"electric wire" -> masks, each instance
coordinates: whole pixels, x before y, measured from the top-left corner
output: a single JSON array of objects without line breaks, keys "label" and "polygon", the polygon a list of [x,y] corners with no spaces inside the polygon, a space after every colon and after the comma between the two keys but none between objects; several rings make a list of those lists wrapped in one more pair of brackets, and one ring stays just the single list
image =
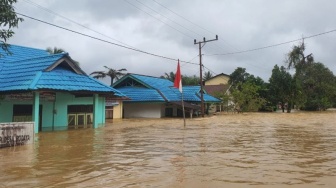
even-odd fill
[{"label": "electric wire", "polygon": [[[137,9],[145,13],[155,19],[159,21],[173,29],[182,34],[192,39],[196,39],[193,37],[192,37],[178,29],[169,24],[162,20],[156,17],[142,9],[127,0],[123,0],[126,2]],[[203,36],[193,31],[178,23],[164,15],[153,9],[141,2],[137,0],[136,1],[140,4],[141,4],[152,11],[160,15],[168,20],[185,29],[199,36]],[[223,49],[225,49],[220,46],[216,45],[218,47]],[[211,46],[209,47],[214,49],[214,47]]]},{"label": "electric wire", "polygon": [[92,29],[71,19],[68,18],[49,9],[41,5],[29,0],[23,0],[27,3],[30,4],[47,12],[51,14],[55,15],[64,19],[68,21],[84,28],[96,33],[113,40],[129,47],[134,48],[136,48],[132,46],[122,42],[122,41],[116,39],[109,36],[98,31]]},{"label": "electric wire", "polygon": [[280,43],[266,46],[252,49],[240,51],[234,52],[225,53],[221,54],[205,54],[205,56],[222,56],[229,55],[240,54],[250,52],[261,50],[269,48],[276,47],[282,45],[291,43],[303,40],[304,39],[308,39],[323,35],[328,34],[334,32],[336,32],[336,29],[332,30],[316,34],[305,37],[298,39],[293,40]]},{"label": "electric wire", "polygon": [[178,29],[174,27],[169,24],[168,24],[160,19],[158,18],[157,18],[149,13],[138,7],[132,3],[127,0],[123,0],[126,2],[137,9],[145,13],[155,19],[168,26],[169,27],[182,34],[185,36],[189,37],[189,38],[193,39],[194,38],[184,33]]},{"label": "electric wire", "polygon": [[[87,37],[93,39],[103,42],[113,45],[123,48],[131,50],[145,54],[161,58],[168,60],[175,61],[179,60],[174,58],[173,58],[148,52],[130,47],[119,44],[112,42],[99,38],[86,34],[76,31],[60,26],[35,18],[16,12],[16,14],[42,23],[59,28],[73,33]],[[198,65],[198,64],[190,62],[184,61],[183,60],[179,62],[181,62]]]},{"label": "electric wire", "polygon": [[170,21],[183,28],[199,36],[201,36],[201,35],[190,29],[189,29],[186,27],[173,20],[157,11],[146,5],[138,0],[135,0],[140,4],[141,4],[149,9],[165,18]]},{"label": "electric wire", "polygon": [[[170,9],[166,6],[160,3],[155,0],[151,0],[154,2],[166,9],[172,13],[186,21],[199,28],[212,34],[216,35],[217,34],[213,32],[195,23],[181,15]],[[229,43],[220,37],[219,40],[221,40],[225,42],[224,44],[231,48],[232,48],[238,51],[238,49],[229,44]]]}]

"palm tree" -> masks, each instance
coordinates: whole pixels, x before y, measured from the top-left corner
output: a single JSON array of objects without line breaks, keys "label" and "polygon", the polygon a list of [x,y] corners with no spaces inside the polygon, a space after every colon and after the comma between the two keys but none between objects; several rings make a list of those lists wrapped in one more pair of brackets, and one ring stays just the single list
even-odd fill
[{"label": "palm tree", "polygon": [[175,73],[174,72],[166,73],[166,71],[164,76],[161,76],[161,78],[164,78],[169,80],[173,82],[174,82],[175,78]]},{"label": "palm tree", "polygon": [[[61,48],[54,47],[54,48],[49,47],[45,50],[50,54],[58,54],[66,52],[66,51]],[[74,63],[76,63],[79,67],[80,65],[80,63],[78,61],[74,60],[73,59]]]},{"label": "palm tree", "polygon": [[122,76],[126,74],[122,72],[128,70],[124,68],[118,70],[110,68],[106,66],[104,66],[104,67],[109,70],[107,72],[101,71],[95,71],[90,74],[91,75],[95,75],[92,77],[97,79],[102,78],[106,78],[104,77],[109,76],[111,79],[111,87],[113,84],[115,79],[117,80]]},{"label": "palm tree", "polygon": [[65,52],[62,48],[59,48],[55,47],[53,48],[49,47],[45,50],[50,54],[57,54]]}]

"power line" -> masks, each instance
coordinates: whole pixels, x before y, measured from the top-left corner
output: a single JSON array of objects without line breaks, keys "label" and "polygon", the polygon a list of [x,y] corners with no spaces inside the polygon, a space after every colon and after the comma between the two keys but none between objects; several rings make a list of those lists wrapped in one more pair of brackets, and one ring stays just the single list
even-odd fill
[{"label": "power line", "polygon": [[323,35],[328,34],[334,32],[336,32],[336,29],[325,32],[316,34],[306,37],[285,42],[280,43],[267,46],[251,49],[242,51],[232,52],[220,54],[208,54],[210,55],[204,54],[207,56],[220,56],[231,55],[245,53],[255,51],[261,50],[269,48],[276,47],[282,45],[291,43],[299,41],[303,39],[307,39]]},{"label": "power line", "polygon": [[[160,3],[155,0],[151,0],[154,2],[163,7],[172,13],[176,15],[186,21],[197,27],[206,31],[212,34],[216,35],[217,34],[213,32],[195,23],[181,15],[170,9],[166,6]],[[228,42],[221,38],[218,40],[221,40],[225,42],[224,44],[225,44],[231,48],[235,49],[236,50],[238,49],[234,47],[233,46],[228,44]],[[217,46],[216,43],[215,45]]]},{"label": "power line", "polygon": [[168,24],[160,19],[158,18],[157,18],[149,13],[138,7],[130,2],[126,0],[123,0],[126,2],[137,9],[143,12],[157,20],[168,26],[178,32],[192,39],[194,38],[184,33],[178,29],[174,27],[169,24]]},{"label": "power line", "polygon": [[[134,47],[116,39],[102,33],[98,31],[92,29],[80,23],[62,15],[56,12],[41,5],[32,1],[28,0],[24,0],[25,2],[43,10],[51,14],[55,15],[64,19],[68,21],[84,28],[94,32],[108,38],[120,43],[124,45],[132,48],[136,49],[138,49]],[[169,18],[168,18],[165,16],[154,10],[142,3],[137,0],[137,2],[141,3],[142,4],[148,8],[152,10],[166,18],[170,20]],[[170,21],[172,21],[177,24],[186,29],[189,30],[189,29],[177,23],[172,20]],[[196,34],[198,33],[193,32]],[[190,62],[192,61],[187,61]]]},{"label": "power line", "polygon": [[[158,18],[149,13],[132,3],[127,0],[123,0],[126,2],[137,9],[145,13],[155,19],[159,21],[173,29],[186,36],[190,38],[194,38],[192,37],[178,29],[169,24]],[[160,15],[168,20],[185,29],[197,35],[201,36],[201,35],[190,29],[189,29],[173,20],[164,15],[148,6],[141,2],[137,0],[136,1],[140,4],[141,4],[152,11]],[[223,49],[225,49],[220,46],[216,46]],[[213,48],[212,46],[211,48]]]},{"label": "power line", "polygon": [[123,43],[123,42],[111,37],[100,32],[92,29],[71,19],[68,18],[53,11],[45,7],[41,6],[41,5],[29,0],[24,0],[24,1],[41,9],[51,14],[55,15],[64,19],[70,22],[87,29],[103,36],[111,39],[122,44],[132,48],[136,48],[132,46],[125,43]]},{"label": "power line", "polygon": [[149,9],[160,15],[174,23],[183,28],[197,35],[201,36],[201,35],[190,29],[189,29],[173,20],[157,11],[146,5],[138,0],[136,0],[136,1]]},{"label": "power line", "polygon": [[[131,50],[145,54],[169,60],[173,61],[177,61],[178,59],[173,58],[160,55],[148,52],[130,47],[129,47],[115,43],[102,39],[76,31],[60,26],[47,22],[42,20],[25,15],[20,13],[16,12],[17,15],[20,15],[33,20],[49,25],[65,30],[73,33],[87,37],[93,39],[103,42],[113,45],[123,48]],[[195,63],[184,61],[179,61],[182,62],[197,65],[199,64]]]}]

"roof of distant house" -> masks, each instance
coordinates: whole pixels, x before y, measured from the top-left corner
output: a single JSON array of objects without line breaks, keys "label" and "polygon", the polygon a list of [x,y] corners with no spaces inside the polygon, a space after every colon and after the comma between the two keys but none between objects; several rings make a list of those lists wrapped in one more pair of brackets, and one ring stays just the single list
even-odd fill
[{"label": "roof of distant house", "polygon": [[222,85],[205,85],[204,88],[208,94],[209,93],[211,95],[216,95],[218,93],[223,93],[227,92],[228,88],[229,90],[230,85],[228,84],[225,85],[221,84]]},{"label": "roof of distant house", "polygon": [[[114,87],[126,95],[132,100],[127,102],[174,102],[181,101],[181,94],[178,89],[174,87],[174,83],[169,80],[162,78],[155,77],[136,74],[128,74],[116,82],[113,86]],[[200,86],[183,86],[183,93],[184,101],[193,102],[200,102]],[[204,92],[204,102],[220,102],[220,100]]]}]

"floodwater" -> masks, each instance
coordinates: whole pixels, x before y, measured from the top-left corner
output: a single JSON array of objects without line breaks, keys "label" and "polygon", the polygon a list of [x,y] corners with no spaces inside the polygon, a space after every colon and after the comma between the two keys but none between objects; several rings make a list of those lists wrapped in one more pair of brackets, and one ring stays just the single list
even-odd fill
[{"label": "floodwater", "polygon": [[149,120],[142,119],[132,120],[119,120],[97,129],[87,129],[56,132],[39,133],[34,145],[21,146],[13,148],[5,148],[0,150],[0,187],[149,187],[303,187],[307,188],[316,187],[336,187],[336,111],[317,113],[269,113],[229,114],[203,118],[188,119],[186,128],[183,128],[183,119],[173,119]]}]

